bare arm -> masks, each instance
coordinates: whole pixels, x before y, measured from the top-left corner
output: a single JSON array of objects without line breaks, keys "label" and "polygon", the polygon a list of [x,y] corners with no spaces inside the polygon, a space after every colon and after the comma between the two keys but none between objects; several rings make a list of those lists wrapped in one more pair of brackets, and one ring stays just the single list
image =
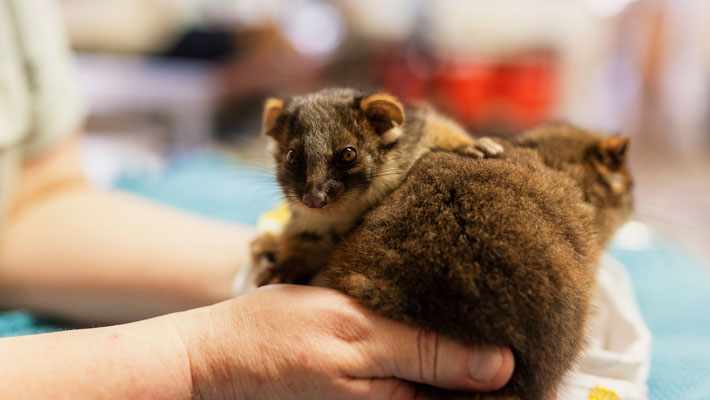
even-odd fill
[{"label": "bare arm", "polygon": [[284,399],[414,399],[418,392],[408,381],[461,390],[494,390],[505,384],[512,374],[513,360],[511,350],[495,348],[467,348],[446,338],[405,326],[373,314],[342,294],[329,289],[293,286],[276,286],[259,290],[238,298],[211,306],[124,325],[15,338],[0,339],[0,386],[4,397],[15,399],[53,399],[58,398],[113,399],[139,398],[146,399]]},{"label": "bare arm", "polygon": [[39,335],[0,339],[0,356],[4,360],[0,365],[0,379],[4,397],[16,399],[191,399],[191,385],[189,363],[180,338],[167,316],[124,325]]},{"label": "bare arm", "polygon": [[23,165],[14,199],[13,213],[0,235],[0,308],[26,307],[39,312],[94,324],[125,322],[214,303],[231,297],[231,283],[238,269],[248,265],[248,243],[252,235],[251,230],[190,215],[123,193],[95,189],[85,182],[80,169],[76,137],[54,147],[46,154]]}]

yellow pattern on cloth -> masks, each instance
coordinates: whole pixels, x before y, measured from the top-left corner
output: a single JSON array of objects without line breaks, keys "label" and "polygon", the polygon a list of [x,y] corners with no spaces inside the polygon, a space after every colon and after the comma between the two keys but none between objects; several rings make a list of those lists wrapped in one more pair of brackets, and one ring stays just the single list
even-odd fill
[{"label": "yellow pattern on cloth", "polygon": [[285,224],[287,223],[291,216],[291,212],[286,202],[281,202],[278,206],[273,209],[262,214],[257,221],[257,230],[261,233],[265,233],[280,234],[282,231]]},{"label": "yellow pattern on cloth", "polygon": [[591,388],[589,393],[588,400],[620,400],[616,393],[612,390],[607,389],[599,386],[595,386],[597,387]]}]

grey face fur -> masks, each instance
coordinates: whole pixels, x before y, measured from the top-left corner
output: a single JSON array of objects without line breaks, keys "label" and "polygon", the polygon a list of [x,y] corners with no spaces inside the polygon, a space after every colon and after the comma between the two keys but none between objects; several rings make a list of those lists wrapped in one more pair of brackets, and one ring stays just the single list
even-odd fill
[{"label": "grey face fur", "polygon": [[367,190],[374,179],[380,172],[387,152],[396,144],[382,139],[382,134],[401,124],[403,120],[403,110],[397,101],[387,95],[366,95],[353,89],[326,89],[321,91],[293,98],[285,103],[276,103],[275,110],[269,108],[269,101],[265,110],[265,134],[273,138],[276,143],[274,154],[277,166],[277,178],[287,198],[292,203],[300,203],[311,208],[331,208],[349,198],[356,198]]}]

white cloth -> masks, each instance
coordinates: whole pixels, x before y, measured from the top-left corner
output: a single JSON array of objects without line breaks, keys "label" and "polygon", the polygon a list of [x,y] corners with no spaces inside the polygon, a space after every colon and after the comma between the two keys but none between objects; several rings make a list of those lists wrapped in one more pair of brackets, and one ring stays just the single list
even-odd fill
[{"label": "white cloth", "polygon": [[50,145],[63,136],[77,131],[83,121],[83,106],[74,77],[72,54],[68,46],[59,8],[55,1],[47,0],[0,0],[0,225],[11,194],[13,176],[21,159]]},{"label": "white cloth", "polygon": [[249,292],[257,288],[256,283],[256,279],[260,270],[250,265],[248,267],[244,267],[239,269],[232,284],[232,292],[235,297]]},{"label": "white cloth", "polygon": [[588,345],[576,368],[568,374],[563,385],[558,394],[558,400],[602,399],[641,400],[647,398],[647,380],[650,368],[651,334],[642,318],[634,296],[628,273],[618,261],[608,254],[603,254],[597,277],[597,289],[593,304],[595,310],[587,326]]}]

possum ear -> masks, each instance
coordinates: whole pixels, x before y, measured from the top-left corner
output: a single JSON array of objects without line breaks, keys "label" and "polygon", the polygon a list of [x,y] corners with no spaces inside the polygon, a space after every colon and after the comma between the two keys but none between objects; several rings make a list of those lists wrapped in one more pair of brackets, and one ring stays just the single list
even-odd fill
[{"label": "possum ear", "polygon": [[621,136],[617,137],[610,137],[602,139],[597,143],[597,150],[603,163],[609,168],[615,170],[625,164],[628,147],[629,137],[625,136]]},{"label": "possum ear", "polygon": [[273,129],[279,116],[282,114],[284,105],[283,101],[279,99],[275,98],[268,98],[265,103],[263,112],[262,121],[262,134],[276,139]]},{"label": "possum ear", "polygon": [[398,135],[390,134],[393,129],[399,127],[404,121],[405,114],[402,104],[393,96],[386,94],[374,94],[363,99],[360,104],[361,109],[367,118],[371,126],[377,134],[382,136],[387,141],[394,141]]},{"label": "possum ear", "polygon": [[596,149],[598,159],[594,163],[595,168],[605,182],[615,194],[619,195],[629,190],[630,186],[630,178],[628,173],[624,167],[626,163],[626,156],[628,148],[629,137],[609,137],[600,140],[597,144]]}]

